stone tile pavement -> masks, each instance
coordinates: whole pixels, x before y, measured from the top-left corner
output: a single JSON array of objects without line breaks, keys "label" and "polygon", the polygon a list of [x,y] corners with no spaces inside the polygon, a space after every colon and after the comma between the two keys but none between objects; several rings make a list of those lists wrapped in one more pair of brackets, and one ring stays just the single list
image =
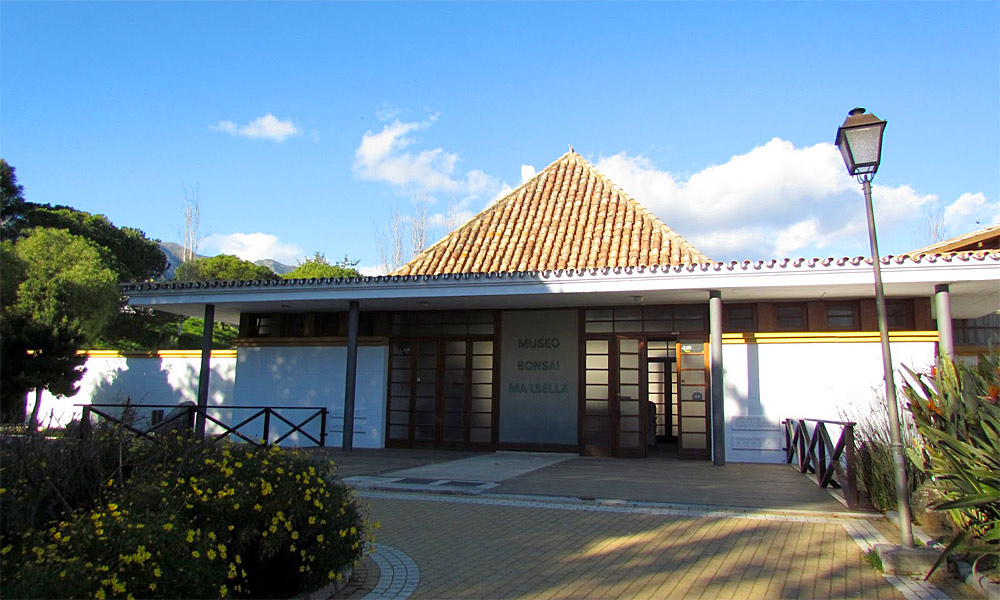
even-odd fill
[{"label": "stone tile pavement", "polygon": [[[929,586],[907,579],[885,578],[869,566],[862,551],[892,536],[893,528],[869,515],[848,513],[840,504],[788,468],[769,465],[737,465],[718,468],[696,465],[580,458],[571,459],[498,482],[499,486],[479,495],[423,493],[361,489],[362,500],[370,504],[371,517],[382,522],[377,535],[381,562],[358,570],[360,577],[344,593],[350,598],[760,598],[976,598],[974,590],[956,581],[939,577]],[[652,489],[639,483],[646,474],[674,480],[672,486],[654,482]],[[416,577],[401,560],[388,564],[385,552],[410,559]],[[744,481],[758,467],[762,484]],[[387,588],[394,581],[407,581],[405,587]],[[753,494],[741,489],[759,486]],[[436,475],[450,476],[446,469]]]}]

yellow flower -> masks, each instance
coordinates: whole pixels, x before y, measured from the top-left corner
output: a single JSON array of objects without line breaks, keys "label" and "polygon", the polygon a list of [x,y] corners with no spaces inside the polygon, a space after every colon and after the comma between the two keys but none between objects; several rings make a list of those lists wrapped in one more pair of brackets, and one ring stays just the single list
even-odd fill
[{"label": "yellow flower", "polygon": [[241,559],[240,555],[236,554],[234,558],[235,558],[235,563],[237,564],[241,564]]},{"label": "yellow flower", "polygon": [[324,535],[321,533],[316,536],[317,541],[321,543],[324,541]]},{"label": "yellow flower", "polygon": [[200,557],[200,552],[196,550],[195,550],[191,552],[193,558],[198,558]]},{"label": "yellow flower", "polygon": [[216,556],[216,552],[212,549],[211,548],[207,550],[206,555],[209,560],[214,560]]},{"label": "yellow flower", "polygon": [[103,589],[99,589],[96,593],[95,591],[94,597],[98,600],[105,600],[106,596],[106,594]]},{"label": "yellow flower", "polygon": [[221,598],[225,598],[228,594],[228,590],[227,586],[224,584],[222,585],[221,585],[219,590],[220,596]]},{"label": "yellow flower", "polygon": [[294,541],[295,540],[299,538],[299,535],[297,531],[292,531],[291,533],[291,537]]},{"label": "yellow flower", "polygon": [[149,588],[151,591],[155,591],[157,586],[156,583],[151,583],[149,584]]},{"label": "yellow flower", "polygon": [[194,541],[194,537],[195,533],[194,530],[189,529],[187,533],[186,540],[187,543],[191,543]]},{"label": "yellow flower", "polygon": [[165,531],[172,531],[174,528],[174,524],[172,523],[167,523],[162,526]]}]

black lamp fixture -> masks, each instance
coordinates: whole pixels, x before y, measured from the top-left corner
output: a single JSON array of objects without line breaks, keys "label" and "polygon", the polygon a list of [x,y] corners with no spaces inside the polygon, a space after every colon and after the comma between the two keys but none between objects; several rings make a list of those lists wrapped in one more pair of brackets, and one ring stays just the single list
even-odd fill
[{"label": "black lamp fixture", "polygon": [[838,130],[836,144],[840,151],[848,171],[853,176],[870,179],[877,172],[881,159],[881,150],[883,134],[887,122],[861,108],[853,108],[844,123]]}]

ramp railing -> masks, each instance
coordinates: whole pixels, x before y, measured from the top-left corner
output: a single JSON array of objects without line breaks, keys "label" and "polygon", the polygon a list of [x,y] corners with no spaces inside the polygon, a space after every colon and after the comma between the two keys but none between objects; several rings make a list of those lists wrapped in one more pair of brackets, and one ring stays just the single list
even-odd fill
[{"label": "ramp railing", "polygon": [[854,422],[821,420],[817,419],[787,419],[783,421],[785,440],[786,462],[793,465],[800,473],[815,473],[816,483],[821,487],[835,487],[841,489],[849,508],[854,509],[862,508],[855,475],[855,447]]}]

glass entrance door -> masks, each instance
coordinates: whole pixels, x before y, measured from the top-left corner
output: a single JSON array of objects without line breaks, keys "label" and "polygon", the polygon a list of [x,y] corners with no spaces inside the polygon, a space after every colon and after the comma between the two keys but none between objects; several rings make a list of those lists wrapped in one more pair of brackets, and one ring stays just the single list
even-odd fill
[{"label": "glass entrance door", "polygon": [[644,340],[636,337],[618,336],[617,341],[617,355],[618,361],[616,395],[617,410],[616,443],[615,454],[620,457],[646,457],[647,417],[645,371]]},{"label": "glass entrance door", "polygon": [[388,396],[388,428],[387,447],[425,447],[459,449],[490,449],[494,443],[494,364],[493,341],[469,337],[449,339],[396,338],[391,342],[390,377]]}]

